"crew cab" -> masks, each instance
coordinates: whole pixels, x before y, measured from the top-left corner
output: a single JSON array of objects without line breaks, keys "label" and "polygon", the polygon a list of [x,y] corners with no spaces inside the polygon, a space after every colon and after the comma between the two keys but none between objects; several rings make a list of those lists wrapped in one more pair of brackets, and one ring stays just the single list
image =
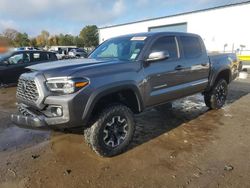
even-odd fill
[{"label": "crew cab", "polygon": [[26,128],[55,128],[60,129],[76,127],[85,127],[85,137],[86,141],[96,153],[102,156],[113,156],[122,152],[130,143],[134,135],[135,125],[133,115],[153,107],[193,94],[202,93],[206,104],[210,109],[220,109],[225,103],[228,91],[228,85],[233,79],[232,64],[227,54],[208,57],[203,41],[200,36],[194,34],[171,32],[160,32],[158,33],[141,33],[117,37],[105,41],[92,52],[87,59],[69,60],[32,66],[28,67],[31,71],[21,75],[17,89],[17,97],[19,114],[12,114],[12,120],[16,125]]}]

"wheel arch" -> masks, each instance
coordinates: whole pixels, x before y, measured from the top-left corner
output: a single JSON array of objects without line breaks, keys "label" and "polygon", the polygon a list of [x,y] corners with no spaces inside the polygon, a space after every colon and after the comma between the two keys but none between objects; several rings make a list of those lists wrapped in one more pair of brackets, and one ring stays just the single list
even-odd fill
[{"label": "wheel arch", "polygon": [[[127,94],[131,95],[129,101],[134,100],[136,101],[136,106],[135,108],[132,106],[124,104],[127,106],[135,113],[139,113],[139,112],[143,111],[144,107],[141,95],[139,90],[136,85],[129,83],[131,84],[126,83],[128,84],[116,85],[112,85],[108,87],[104,87],[93,92],[94,93],[90,96],[85,108],[84,112],[82,117],[84,121],[84,124],[87,124],[91,118],[94,114],[93,113],[96,107],[102,99],[105,99],[105,97],[112,97],[122,93],[123,94],[125,94],[127,91]],[[116,100],[115,99],[113,103],[115,103],[118,101]],[[125,100],[127,99],[125,96]]]},{"label": "wheel arch", "polygon": [[223,68],[225,67],[222,68],[214,73],[211,77],[209,86],[207,90],[210,90],[214,85],[220,78],[224,78],[228,84],[232,81],[232,76],[231,69],[229,68]]}]

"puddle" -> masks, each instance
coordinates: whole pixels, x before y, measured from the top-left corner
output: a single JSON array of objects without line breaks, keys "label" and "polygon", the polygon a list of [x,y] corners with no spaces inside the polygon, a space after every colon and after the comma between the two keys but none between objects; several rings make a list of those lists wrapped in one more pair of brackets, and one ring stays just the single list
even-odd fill
[{"label": "puddle", "polygon": [[239,75],[239,79],[247,79],[248,77],[248,73],[246,72],[240,72]]},{"label": "puddle", "polygon": [[14,150],[22,148],[26,148],[48,140],[50,137],[51,131],[45,131],[33,130],[23,129],[16,126],[10,121],[10,114],[16,112],[16,96],[15,98],[16,88],[14,87],[10,87],[12,88],[8,88],[0,89],[0,143],[0,152],[3,151],[10,150]]},{"label": "puddle", "polygon": [[19,128],[15,126],[11,127],[1,130],[0,135],[0,151],[12,150],[13,149],[25,148],[42,142],[49,139],[51,134],[50,131],[44,131],[30,130]]}]

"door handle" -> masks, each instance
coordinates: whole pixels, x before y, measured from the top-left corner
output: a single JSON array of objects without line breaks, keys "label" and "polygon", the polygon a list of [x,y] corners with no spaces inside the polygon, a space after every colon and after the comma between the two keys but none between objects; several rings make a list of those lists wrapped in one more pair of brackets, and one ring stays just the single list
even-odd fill
[{"label": "door handle", "polygon": [[181,65],[179,65],[175,67],[175,70],[183,70],[185,68]]}]

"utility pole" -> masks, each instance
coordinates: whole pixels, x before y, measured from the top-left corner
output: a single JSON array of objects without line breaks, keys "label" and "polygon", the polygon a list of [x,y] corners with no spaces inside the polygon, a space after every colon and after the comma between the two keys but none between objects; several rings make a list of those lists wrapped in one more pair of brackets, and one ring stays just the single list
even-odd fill
[{"label": "utility pole", "polygon": [[227,42],[225,45],[224,43],[224,54],[226,50],[227,45],[228,46]]}]

